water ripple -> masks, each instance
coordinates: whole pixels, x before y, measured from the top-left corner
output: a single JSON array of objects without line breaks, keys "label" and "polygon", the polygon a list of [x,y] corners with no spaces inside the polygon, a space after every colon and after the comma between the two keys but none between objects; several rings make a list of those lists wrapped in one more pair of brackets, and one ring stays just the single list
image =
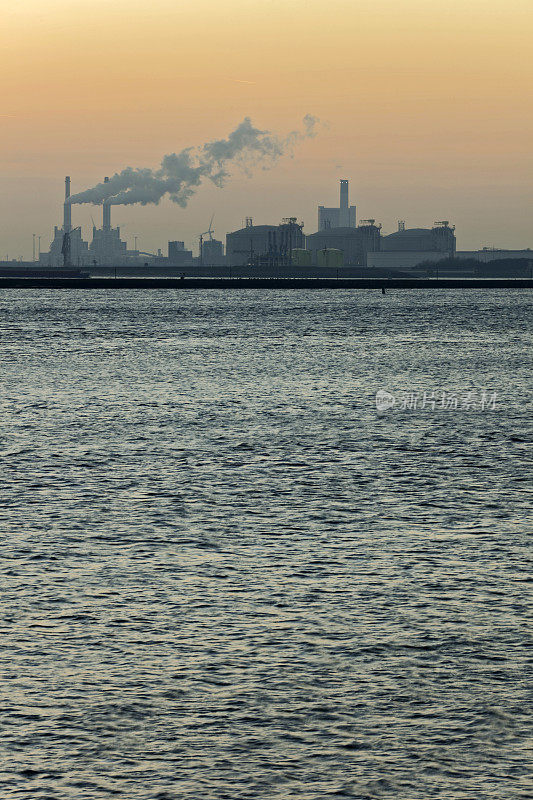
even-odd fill
[{"label": "water ripple", "polygon": [[[41,800],[224,800],[322,800],[329,797],[377,800],[518,800],[530,797],[531,635],[527,614],[531,601],[531,293],[516,291],[400,291],[383,296],[370,291],[108,292],[12,290],[0,297],[2,350],[0,518],[3,536],[0,662],[2,670],[2,798]],[[498,392],[498,408],[492,410],[375,410],[375,391],[481,390]]]}]

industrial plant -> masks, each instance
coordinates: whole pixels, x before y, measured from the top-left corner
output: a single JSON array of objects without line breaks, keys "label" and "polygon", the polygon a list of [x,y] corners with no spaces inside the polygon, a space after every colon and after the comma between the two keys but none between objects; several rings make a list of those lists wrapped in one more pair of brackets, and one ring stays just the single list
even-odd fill
[{"label": "industrial plant", "polygon": [[[496,274],[528,276],[533,266],[533,251],[486,248],[475,251],[457,251],[455,226],[447,220],[437,221],[427,227],[409,227],[401,219],[395,232],[384,234],[380,223],[373,219],[357,219],[357,207],[349,203],[349,180],[340,180],[339,207],[318,206],[317,232],[304,234],[304,224],[295,217],[284,218],[277,224],[257,224],[248,216],[243,227],[226,234],[226,244],[215,238],[212,217],[207,231],[198,235],[197,255],[180,240],[168,241],[166,256],[160,248],[156,253],[140,251],[136,246],[130,250],[118,227],[111,226],[112,201],[108,199],[101,201],[101,228],[93,222],[91,243],[83,239],[81,227],[72,224],[71,179],[66,176],[63,208],[63,225],[55,227],[49,250],[40,253],[26,265],[46,269],[82,269],[89,270],[159,268],[178,269],[191,268],[201,275],[222,268],[257,271],[266,274],[282,271],[303,275],[306,271],[320,277],[320,270],[341,269],[346,277],[357,274],[382,276],[391,275],[433,275],[448,270],[455,274]],[[110,179],[106,177],[102,183],[103,191]],[[9,262],[2,262],[1,268],[9,268]]]}]

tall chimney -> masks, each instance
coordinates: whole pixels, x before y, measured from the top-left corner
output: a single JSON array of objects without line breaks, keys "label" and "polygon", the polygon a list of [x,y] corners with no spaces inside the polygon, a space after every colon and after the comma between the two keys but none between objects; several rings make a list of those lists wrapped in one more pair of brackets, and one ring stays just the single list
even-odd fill
[{"label": "tall chimney", "polygon": [[64,214],[64,223],[63,228],[65,233],[71,231],[71,205],[69,201],[70,195],[70,177],[66,175],[65,180],[65,191]]},{"label": "tall chimney", "polygon": [[349,227],[348,184],[349,183],[347,179],[342,179],[340,182],[340,200],[339,223],[340,227]]},{"label": "tall chimney", "polygon": [[[108,232],[111,228],[110,206],[109,202],[104,201],[103,206],[103,229]],[[104,177],[104,183],[109,182],[109,177]]]}]

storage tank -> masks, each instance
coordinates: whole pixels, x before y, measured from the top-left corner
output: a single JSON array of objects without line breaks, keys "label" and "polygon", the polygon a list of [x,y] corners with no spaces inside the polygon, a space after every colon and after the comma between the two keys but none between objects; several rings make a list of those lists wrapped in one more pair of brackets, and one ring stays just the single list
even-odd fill
[{"label": "storage tank", "polygon": [[342,250],[331,248],[324,248],[317,251],[317,262],[318,266],[327,267],[341,267],[344,263],[344,254]]},{"label": "storage tank", "polygon": [[311,250],[300,248],[292,249],[292,266],[311,266],[312,262],[312,254]]},{"label": "storage tank", "polygon": [[432,229],[417,228],[407,229],[402,227],[396,232],[383,237],[381,244],[381,251],[404,252],[446,252],[451,254],[455,253],[455,238],[454,227],[450,227],[448,222],[438,222]]}]

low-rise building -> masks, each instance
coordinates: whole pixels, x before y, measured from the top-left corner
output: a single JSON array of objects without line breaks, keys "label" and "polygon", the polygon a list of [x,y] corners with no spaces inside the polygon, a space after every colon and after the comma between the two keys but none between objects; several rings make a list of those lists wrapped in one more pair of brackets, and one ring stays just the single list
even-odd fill
[{"label": "low-rise building", "polygon": [[168,263],[172,266],[184,266],[193,264],[193,255],[191,250],[187,250],[183,241],[168,241]]},{"label": "low-rise building", "polygon": [[207,239],[202,242],[201,248],[200,259],[202,264],[208,266],[221,266],[225,264],[224,247],[222,242],[213,238],[211,239]]}]

